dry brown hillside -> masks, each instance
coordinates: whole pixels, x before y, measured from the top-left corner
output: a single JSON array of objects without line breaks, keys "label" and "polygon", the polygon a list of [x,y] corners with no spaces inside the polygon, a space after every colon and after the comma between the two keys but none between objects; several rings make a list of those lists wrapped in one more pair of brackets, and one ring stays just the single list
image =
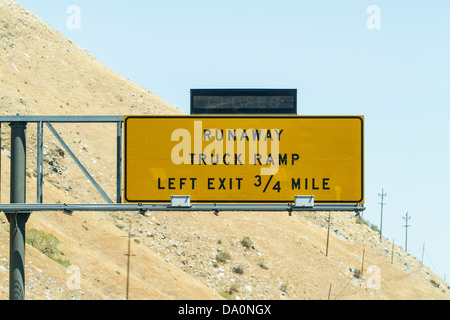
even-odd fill
[{"label": "dry brown hillside", "polygon": [[[332,213],[329,252],[326,257],[327,222],[328,212],[288,213],[257,212],[234,213],[166,212],[145,214],[123,213],[75,212],[72,216],[56,213],[33,213],[27,225],[27,231],[39,230],[58,238],[59,264],[28,244],[26,250],[26,299],[65,299],[120,300],[126,297],[128,233],[130,227],[132,236],[129,293],[130,299],[354,299],[449,299],[449,287],[428,268],[395,245],[392,262],[392,244],[386,239],[380,240],[377,232],[350,213]],[[125,79],[96,60],[85,50],[72,43],[32,13],[12,0],[0,0],[0,115],[113,115],[136,114],[183,114],[177,108],[168,104],[152,93]],[[111,198],[115,198],[115,125],[74,124],[54,126]],[[44,203],[104,203],[102,198],[48,130],[44,127]],[[2,213],[0,219],[0,299],[8,299],[9,247],[9,225]],[[30,123],[28,127],[27,184],[27,202],[34,203],[36,195],[36,127]],[[1,173],[1,203],[9,202],[9,126],[2,125]],[[75,266],[80,271],[81,281],[79,289],[67,286],[73,271],[68,265]],[[373,281],[379,274],[380,288],[373,288]],[[251,243],[247,249],[242,242],[245,236]],[[364,251],[364,268],[361,262]]]}]

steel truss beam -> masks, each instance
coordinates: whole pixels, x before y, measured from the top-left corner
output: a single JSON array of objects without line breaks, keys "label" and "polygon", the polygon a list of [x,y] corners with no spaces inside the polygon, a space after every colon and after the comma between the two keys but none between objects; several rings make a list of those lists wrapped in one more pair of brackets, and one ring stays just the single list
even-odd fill
[{"label": "steel truss beam", "polygon": [[301,211],[354,211],[358,213],[365,210],[364,206],[351,204],[347,205],[323,204],[316,204],[313,208],[301,207],[296,207],[291,204],[259,204],[194,204],[189,207],[175,207],[168,204],[0,204],[0,211],[8,213],[21,213],[59,211],[66,213],[70,213],[78,211],[128,211],[132,212],[161,211],[209,211],[213,212],[244,211],[284,211],[288,212]]},{"label": "steel truss beam", "polygon": [[123,116],[26,116],[18,115],[16,116],[0,116],[0,122],[23,122],[34,123],[39,122],[62,123],[114,123],[123,121]]},{"label": "steel truss beam", "polygon": [[122,203],[122,142],[123,116],[27,116],[17,115],[15,116],[0,116],[0,126],[2,122],[9,123],[37,123],[37,203],[43,203],[43,124],[45,123],[55,137],[94,186],[106,202],[113,203],[111,199],[92,176],[86,169],[62,138],[50,123],[117,123],[117,142],[116,177],[116,199],[117,203]]}]

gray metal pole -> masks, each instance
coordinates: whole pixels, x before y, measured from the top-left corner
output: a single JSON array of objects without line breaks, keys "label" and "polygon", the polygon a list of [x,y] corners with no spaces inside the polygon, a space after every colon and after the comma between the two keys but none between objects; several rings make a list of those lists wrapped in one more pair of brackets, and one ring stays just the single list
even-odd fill
[{"label": "gray metal pole", "polygon": [[10,124],[11,128],[11,162],[10,189],[11,187],[10,202],[13,203],[25,203],[26,201],[25,187],[26,181],[26,132],[27,122],[13,122]]},{"label": "gray metal pole", "polygon": [[352,211],[361,212],[367,208],[357,205],[325,205],[318,204],[313,207],[295,207],[288,204],[210,204],[195,204],[190,207],[174,207],[168,204],[78,204],[69,204],[0,204],[0,211],[9,212],[31,212],[60,211],[67,213],[78,211],[130,211],[128,212],[137,211],[144,213],[147,211],[190,211],[220,211],[253,211],[251,212],[265,211],[308,212],[314,211],[318,212],[325,211]]},{"label": "gray metal pole", "polygon": [[30,214],[14,213],[10,215],[10,256],[9,297],[10,300],[25,300],[25,225]]},{"label": "gray metal pole", "polygon": [[117,157],[116,161],[117,166],[117,170],[116,175],[117,173],[116,182],[116,198],[117,203],[122,203],[122,143],[122,130],[123,124],[120,120],[118,123],[117,121]]},{"label": "gray metal pole", "polygon": [[37,203],[43,203],[43,122],[41,121],[37,123]]},{"label": "gray metal pole", "polygon": [[0,121],[0,204],[1,202],[1,167],[2,169],[1,162],[2,162],[1,159],[2,158],[1,155],[2,155],[1,152],[1,143],[2,127],[1,129],[2,124]]},{"label": "gray metal pole", "polygon": [[[29,213],[24,213],[11,212],[5,213],[10,223],[10,291],[9,300],[25,300],[25,225],[30,215]],[[26,203],[26,132],[27,122],[11,122],[11,154],[10,203]]]}]

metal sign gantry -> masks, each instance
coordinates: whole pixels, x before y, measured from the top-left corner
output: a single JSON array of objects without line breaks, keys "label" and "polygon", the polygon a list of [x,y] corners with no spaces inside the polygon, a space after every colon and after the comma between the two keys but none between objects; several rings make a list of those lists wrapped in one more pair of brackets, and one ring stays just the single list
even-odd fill
[{"label": "metal sign gantry", "polygon": [[[353,211],[358,214],[366,209],[362,204],[314,204],[313,197],[296,197],[291,203],[281,204],[190,204],[188,195],[180,202],[173,200],[167,204],[154,204],[148,203],[122,204],[122,147],[123,141],[122,136],[124,116],[24,116],[18,115],[16,116],[0,116],[0,148],[1,146],[1,124],[9,123],[11,130],[10,204],[0,204],[0,211],[4,212],[10,224],[10,259],[9,296],[10,300],[25,300],[25,244],[26,224],[32,212],[58,211],[68,214],[78,211],[126,211],[143,213],[147,211],[197,211],[218,213],[222,211],[278,211],[291,213],[297,211]],[[116,123],[117,127],[116,190],[116,202],[114,203],[76,156],[54,128],[51,123]],[[44,124],[46,125],[105,200],[106,204],[43,204],[43,130]],[[26,203],[26,131],[28,123],[37,123],[37,194],[36,203]]]},{"label": "metal sign gantry", "polygon": [[43,199],[43,127],[44,123],[50,130],[106,201],[110,204],[114,203],[81,163],[52,125],[52,123],[117,123],[117,203],[122,202],[121,184],[122,158],[122,129],[123,117],[115,116],[18,116],[0,116],[0,148],[1,146],[1,123],[9,123],[11,130],[11,150],[10,189],[10,204],[0,209],[4,212],[10,224],[10,275],[9,284],[10,300],[25,300],[25,243],[26,223],[33,211],[43,211],[36,207],[32,207],[21,210],[17,205],[26,203],[26,131],[28,123],[37,123],[37,194],[36,205],[42,205]]}]

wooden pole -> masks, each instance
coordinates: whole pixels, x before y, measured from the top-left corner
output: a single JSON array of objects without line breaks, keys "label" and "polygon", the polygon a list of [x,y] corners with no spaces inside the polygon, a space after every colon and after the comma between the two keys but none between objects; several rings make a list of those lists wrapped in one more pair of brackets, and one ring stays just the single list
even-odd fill
[{"label": "wooden pole", "polygon": [[331,216],[331,211],[329,212],[328,223],[327,239],[326,250],[326,256],[328,256],[329,239],[330,228]]},{"label": "wooden pole", "polygon": [[393,264],[394,252],[394,238],[393,241],[392,247],[391,258],[391,264]]},{"label": "wooden pole", "polygon": [[423,243],[422,254],[421,263],[423,264],[424,253],[425,243],[426,242]]},{"label": "wooden pole", "polygon": [[385,205],[384,201],[384,197],[388,195],[385,192],[384,194],[384,189],[382,189],[382,193],[377,195],[381,196],[381,213],[380,228],[380,233],[379,231],[380,239],[381,241],[382,237],[382,232],[383,216],[383,206]]},{"label": "wooden pole", "polygon": [[363,249],[362,261],[361,272],[361,279],[363,276],[364,265],[365,251],[365,246]]},{"label": "wooden pole", "polygon": [[330,283],[330,285],[328,295],[328,300],[330,300],[331,290],[332,287],[332,283]]},{"label": "wooden pole", "polygon": [[130,222],[128,238],[128,252],[127,257],[128,255],[127,262],[127,274],[126,291],[126,300],[129,300],[129,280],[130,268],[131,246],[131,222]]}]

